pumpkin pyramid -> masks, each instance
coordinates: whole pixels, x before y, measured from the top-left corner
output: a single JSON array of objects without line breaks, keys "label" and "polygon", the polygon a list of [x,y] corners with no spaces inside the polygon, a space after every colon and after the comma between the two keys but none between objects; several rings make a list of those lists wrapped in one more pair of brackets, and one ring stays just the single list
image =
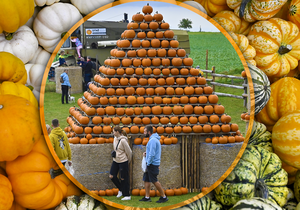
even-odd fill
[{"label": "pumpkin pyramid", "polygon": [[133,21],[128,24],[127,29],[122,33],[121,38],[117,42],[117,47],[111,50],[110,56],[99,69],[88,89],[78,101],[79,108],[70,107],[70,116],[67,120],[70,126],[66,130],[71,132],[69,142],[74,143],[95,143],[112,142],[112,133],[112,126],[119,125],[131,136],[142,135],[144,126],[152,124],[156,133],[164,136],[185,135],[202,135],[213,137],[228,136],[232,137],[236,136],[233,141],[243,141],[238,134],[238,124],[230,124],[231,117],[223,113],[225,109],[222,105],[218,105],[218,96],[213,93],[212,87],[208,86],[200,70],[193,68],[193,59],[188,57],[184,49],[179,48],[179,43],[174,37],[174,32],[169,29],[169,24],[163,20],[163,15],[157,12],[152,16],[153,7],[146,5],[141,11],[145,14],[139,13],[132,16]]}]

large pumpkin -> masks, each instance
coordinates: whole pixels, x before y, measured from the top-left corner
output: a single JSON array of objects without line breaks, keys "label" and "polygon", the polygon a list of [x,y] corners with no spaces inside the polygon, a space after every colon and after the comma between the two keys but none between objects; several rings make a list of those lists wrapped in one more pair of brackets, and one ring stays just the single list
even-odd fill
[{"label": "large pumpkin", "polygon": [[300,109],[300,81],[294,78],[290,77],[286,77],[277,81],[271,85],[271,92],[270,99],[265,107],[256,116],[257,121],[261,122],[267,126],[271,131],[272,126],[284,115],[289,111],[298,110]]},{"label": "large pumpkin", "polygon": [[230,9],[227,5],[226,0],[215,0],[217,1],[209,0],[194,0],[197,2],[201,4],[204,8],[208,15],[208,16],[212,17],[216,14],[224,10],[228,10]]},{"label": "large pumpkin", "polygon": [[13,0],[9,1],[1,1],[0,4],[1,11],[0,22],[0,34],[4,31],[10,33],[12,33],[16,31],[19,27],[23,25],[30,19],[34,12],[35,4],[34,5],[34,0],[21,0],[23,1],[17,0]]},{"label": "large pumpkin", "polygon": [[233,32],[237,34],[239,34],[248,35],[250,28],[252,24],[237,16],[233,11],[225,10],[216,14],[213,18],[216,22],[220,24],[227,32]]},{"label": "large pumpkin", "polygon": [[1,174],[0,175],[0,209],[6,210],[4,209],[10,209],[13,203],[14,197],[12,191],[12,187],[10,182],[8,178],[5,176]]},{"label": "large pumpkin", "polygon": [[272,132],[272,142],[274,151],[285,163],[298,169],[300,169],[300,146],[299,148],[300,142],[300,110],[296,110],[288,113],[279,119],[274,126]]},{"label": "large pumpkin", "polygon": [[237,165],[224,181],[215,189],[215,194],[216,200],[224,205],[230,206],[236,204],[239,200],[257,197],[267,199],[281,206],[282,206],[287,202],[288,189],[286,185],[288,181],[288,175],[286,171],[281,168],[281,161],[277,155],[257,146],[248,145]]},{"label": "large pumpkin", "polygon": [[7,81],[11,81],[17,83],[26,84],[27,78],[27,73],[24,65],[22,61],[17,57],[10,53],[6,52],[0,52],[0,82]]},{"label": "large pumpkin", "polygon": [[25,155],[29,153],[35,144],[39,139],[42,132],[40,121],[38,108],[29,101],[21,97],[16,96],[12,95],[2,95],[0,98],[0,114],[1,118],[0,125],[1,129],[0,136],[0,161],[11,161],[15,159],[19,156]]},{"label": "large pumpkin", "polygon": [[40,134],[40,139],[37,144],[33,147],[32,151],[26,155],[19,157],[13,161],[6,162],[6,171],[11,182],[12,186],[12,190],[15,197],[15,201],[22,206],[31,209],[49,209],[57,206],[68,193],[67,179],[64,174],[58,175],[57,173],[59,168],[52,156],[46,144],[44,137]]},{"label": "large pumpkin", "polygon": [[255,115],[259,113],[266,105],[270,98],[271,93],[270,82],[268,78],[265,73],[255,66],[249,63],[247,63],[249,68],[252,80],[254,92],[255,106]]},{"label": "large pumpkin", "polygon": [[84,2],[80,0],[71,0],[71,3],[75,6],[76,6],[79,11],[83,14],[86,15],[93,11],[97,8],[99,8],[105,5],[113,2],[113,0],[104,0],[100,1],[96,0],[85,0]]},{"label": "large pumpkin", "polygon": [[272,18],[265,21],[258,21],[252,26],[250,31],[248,35],[249,43],[254,47],[256,51],[256,55],[255,59],[258,68],[265,72],[268,77],[278,78],[288,74],[290,70],[294,69],[297,67],[300,56],[299,49],[300,51],[300,38],[299,29],[294,23],[277,18]]},{"label": "large pumpkin", "polygon": [[288,0],[279,0],[275,2],[271,0],[266,0],[262,1],[256,0],[227,0],[227,2],[228,6],[232,9],[234,9],[235,14],[239,16],[239,17],[243,17],[247,22],[254,22],[258,20],[266,20],[273,17],[275,15],[276,15],[287,1]]}]

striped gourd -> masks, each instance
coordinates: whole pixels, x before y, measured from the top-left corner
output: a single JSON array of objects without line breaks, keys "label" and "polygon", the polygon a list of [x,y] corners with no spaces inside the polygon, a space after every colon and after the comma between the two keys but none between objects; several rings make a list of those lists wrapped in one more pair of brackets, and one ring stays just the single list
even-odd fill
[{"label": "striped gourd", "polygon": [[255,121],[254,122],[251,134],[249,139],[248,144],[253,145],[257,145],[271,152],[273,152],[272,143],[272,135],[268,130],[267,132],[267,127],[263,124],[259,122]]},{"label": "striped gourd", "polygon": [[178,210],[220,210],[222,209],[222,205],[212,200],[207,196],[205,196],[197,200],[196,201],[179,208],[175,209]]},{"label": "striped gourd", "polygon": [[254,210],[252,209],[261,210],[282,210],[282,208],[276,204],[266,199],[261,198],[257,197],[253,197],[255,198],[248,199],[244,199],[237,202],[230,210]]},{"label": "striped gourd", "polygon": [[281,159],[283,161],[289,165],[294,167],[300,170],[300,148],[299,144],[300,140],[300,110],[296,110],[288,113],[279,119],[274,126],[272,132],[272,142],[274,151]]},{"label": "striped gourd", "polygon": [[215,188],[215,197],[217,201],[226,206],[231,206],[236,204],[239,200],[248,199],[255,197],[261,197],[282,206],[287,202],[288,189],[286,185],[288,181],[288,175],[286,171],[281,168],[281,161],[276,154],[269,151],[258,146],[248,145],[245,150],[241,158],[235,168],[221,184]]},{"label": "striped gourd", "polygon": [[294,184],[294,193],[295,197],[299,203],[300,201],[300,170],[297,171],[299,172],[297,172]]},{"label": "striped gourd", "polygon": [[259,113],[265,106],[269,100],[270,98],[271,93],[270,82],[266,74],[261,70],[255,66],[247,62],[250,72],[253,84],[255,101],[255,115]]}]

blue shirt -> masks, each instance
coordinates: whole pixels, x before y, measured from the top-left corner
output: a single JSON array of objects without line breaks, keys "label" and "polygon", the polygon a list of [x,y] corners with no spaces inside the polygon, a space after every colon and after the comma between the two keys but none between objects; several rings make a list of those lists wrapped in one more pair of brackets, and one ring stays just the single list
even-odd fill
[{"label": "blue shirt", "polygon": [[63,73],[59,76],[63,77],[64,82],[62,83],[61,84],[61,85],[65,85],[71,87],[71,85],[69,81],[69,77],[67,73],[65,72]]},{"label": "blue shirt", "polygon": [[149,167],[150,164],[158,166],[160,165],[161,154],[161,151],[160,136],[156,133],[155,133],[151,135],[148,144],[147,142],[146,151],[146,162]]}]

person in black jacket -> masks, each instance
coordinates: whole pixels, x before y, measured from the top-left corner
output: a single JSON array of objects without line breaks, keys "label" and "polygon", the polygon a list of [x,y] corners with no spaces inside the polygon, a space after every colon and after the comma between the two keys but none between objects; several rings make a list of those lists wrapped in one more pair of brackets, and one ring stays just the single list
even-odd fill
[{"label": "person in black jacket", "polygon": [[87,56],[87,62],[85,66],[83,67],[84,73],[85,90],[86,91],[88,87],[87,86],[89,82],[90,82],[93,75],[92,70],[93,66],[93,62],[91,60],[90,56]]}]

